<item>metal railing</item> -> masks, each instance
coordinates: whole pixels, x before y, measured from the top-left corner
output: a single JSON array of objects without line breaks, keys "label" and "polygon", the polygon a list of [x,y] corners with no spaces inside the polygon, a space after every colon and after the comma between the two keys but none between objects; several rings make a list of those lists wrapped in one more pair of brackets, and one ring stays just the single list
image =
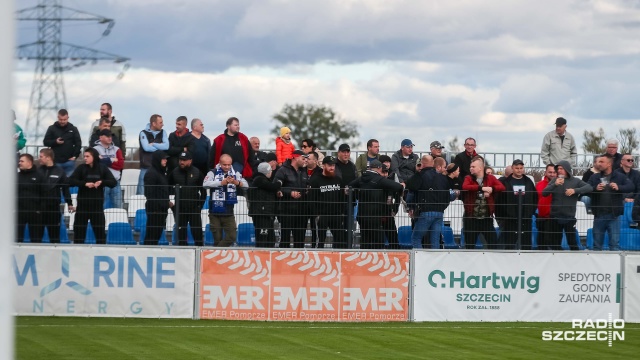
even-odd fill
[{"label": "metal railing", "polygon": [[[112,208],[109,200],[80,198],[80,205],[74,213],[65,203],[59,204],[33,199],[18,207],[18,232],[24,235],[25,228],[30,229],[27,238],[32,242],[92,243],[161,245],[250,246],[277,248],[325,248],[394,249],[414,247],[413,237],[416,221],[425,216],[424,205],[405,201],[377,190],[342,189],[344,195],[337,203],[310,197],[311,188],[299,189],[307,195],[298,200],[286,200],[274,194],[271,200],[252,201],[252,189],[241,191],[234,206],[228,207],[224,204],[213,211],[210,197],[183,197],[203,188],[170,187],[163,190],[173,193],[156,208],[142,195],[136,195],[136,185],[122,185],[123,208]],[[575,220],[573,224],[559,228],[552,224],[567,222],[551,218],[541,219],[523,217],[523,208],[538,205],[524,203],[506,205],[497,200],[496,216],[488,214],[482,217],[487,228],[474,231],[474,205],[457,199],[447,204],[441,215],[442,226],[433,239],[427,232],[420,245],[427,248],[477,248],[558,250],[562,248],[592,249],[599,236],[598,229],[594,232],[594,217],[582,202],[577,202]],[[640,249],[640,230],[636,230],[632,201],[620,204],[625,213],[616,220],[618,230],[604,238],[604,247],[609,241],[618,239],[622,249]],[[260,202],[274,209],[264,214],[253,207]],[[78,193],[71,195],[73,205],[78,206]],[[550,244],[547,249],[541,249],[539,243]],[[574,233],[567,234],[567,229],[575,229]],[[21,236],[18,241],[24,241],[25,237]],[[160,200],[152,200],[157,205]]]},{"label": "metal railing", "polygon": [[[487,161],[488,165],[492,166],[497,172],[502,172],[506,166],[511,165],[514,159],[518,159],[522,160],[528,170],[537,171],[545,169],[539,153],[512,152],[504,153],[480,152],[479,155],[483,156]],[[591,167],[593,163],[593,159],[596,154],[578,154],[574,169],[579,173]],[[138,147],[127,147],[125,159],[128,168],[138,168],[139,164]],[[21,152],[30,154],[37,158],[39,150],[45,148],[45,146],[27,145]],[[355,162],[358,156],[366,152],[366,150],[351,150],[351,160]],[[443,155],[448,162],[452,162],[457,153],[443,152]],[[391,156],[398,150],[381,150],[380,154]],[[337,150],[319,150],[325,155],[337,154]],[[413,151],[420,156],[425,154],[429,154],[430,150],[419,150],[417,149]],[[271,152],[275,152],[275,149],[262,149],[262,151]]]}]

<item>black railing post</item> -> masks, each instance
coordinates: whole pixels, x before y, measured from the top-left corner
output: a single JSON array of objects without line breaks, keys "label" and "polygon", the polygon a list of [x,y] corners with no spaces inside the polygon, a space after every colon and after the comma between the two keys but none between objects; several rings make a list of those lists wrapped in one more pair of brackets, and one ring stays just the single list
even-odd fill
[{"label": "black railing post", "polygon": [[522,247],[522,219],[523,213],[522,209],[523,203],[523,198],[524,194],[522,190],[518,190],[518,209],[517,238],[516,249],[521,251]]},{"label": "black railing post", "polygon": [[354,234],[353,227],[354,223],[353,214],[353,205],[354,207],[353,198],[353,191],[347,187],[346,190],[348,195],[347,218],[347,247],[351,249],[353,246]]},{"label": "black railing post", "polygon": [[180,192],[181,186],[177,184],[175,186],[174,207],[173,212],[174,210],[174,220],[176,225],[175,228],[178,233],[175,238],[177,239],[178,243],[173,245],[177,245],[179,244],[181,240],[179,237],[180,231],[179,232],[179,227],[180,205],[179,207],[180,199]]}]

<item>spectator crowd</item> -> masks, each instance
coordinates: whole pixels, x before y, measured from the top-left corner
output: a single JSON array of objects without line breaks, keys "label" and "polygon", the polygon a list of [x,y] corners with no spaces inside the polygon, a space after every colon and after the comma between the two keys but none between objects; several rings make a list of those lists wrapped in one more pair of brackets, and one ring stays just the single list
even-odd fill
[{"label": "spectator crowd", "polygon": [[[252,219],[257,247],[276,248],[279,239],[280,247],[304,248],[308,240],[313,247],[323,248],[328,244],[327,229],[331,234],[331,246],[335,249],[354,247],[354,230],[359,227],[360,249],[400,249],[396,215],[404,211],[411,219],[411,247],[444,248],[535,249],[531,232],[537,229],[537,250],[561,250],[563,234],[575,234],[577,202],[582,201],[593,216],[593,250],[602,250],[607,234],[610,250],[619,250],[620,220],[627,202],[640,207],[640,173],[634,169],[634,155],[618,153],[618,140],[608,140],[606,152],[594,159],[593,167],[580,178],[574,172],[577,153],[574,137],[567,131],[567,119],[557,118],[554,129],[544,136],[540,155],[546,166],[542,180],[536,183],[527,175],[524,162],[516,158],[499,178],[476,151],[476,139],[465,138],[464,149],[448,163],[439,140],[431,142],[429,153],[418,155],[410,138],[402,140],[399,149],[390,156],[380,154],[380,142],[373,138],[366,142],[367,150],[352,161],[350,145],[340,144],[336,156],[322,153],[312,139],[294,141],[295,135],[289,127],[282,127],[275,141],[276,149],[272,154],[260,149],[260,140],[240,132],[240,120],[234,116],[228,119],[221,134],[210,140],[204,133],[203,120],[179,115],[175,121],[175,131],[167,133],[162,115],[154,114],[139,135],[139,175],[136,193],[145,197],[146,227],[144,245],[158,244],[170,209],[175,217],[178,245],[186,245],[188,236],[192,236],[196,246],[203,246],[201,209],[206,208],[215,246],[226,247],[235,244],[238,229],[234,209],[242,195],[248,200],[248,214]],[[100,108],[100,117],[92,125],[88,146],[84,147],[78,129],[70,122],[68,110],[59,110],[56,122],[47,128],[37,162],[32,155],[20,152],[25,146],[25,137],[13,114],[18,162],[16,240],[22,243],[27,227],[32,242],[41,242],[46,230],[52,243],[58,243],[63,210],[66,204],[69,212],[75,212],[74,243],[84,243],[89,223],[98,244],[106,243],[104,208],[123,208],[122,173],[124,168],[127,143],[125,125],[113,116],[111,103],[103,103]],[[462,227],[463,242],[443,236],[445,210],[456,200],[463,202]],[[584,249],[584,244],[568,241],[572,250]],[[77,193],[76,206],[72,200],[72,193]]]}]

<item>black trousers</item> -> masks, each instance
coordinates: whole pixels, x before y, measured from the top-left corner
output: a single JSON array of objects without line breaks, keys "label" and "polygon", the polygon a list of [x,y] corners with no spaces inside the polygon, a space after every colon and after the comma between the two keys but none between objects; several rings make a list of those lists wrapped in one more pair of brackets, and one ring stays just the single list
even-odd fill
[{"label": "black trousers", "polygon": [[289,235],[293,234],[293,240],[294,248],[304,248],[305,242],[305,235],[308,215],[294,215],[286,214],[279,216],[281,227],[281,236],[280,247],[288,248],[291,240]]},{"label": "black trousers", "polygon": [[46,228],[48,233],[49,237],[51,243],[60,243],[60,230],[61,220],[60,201],[54,201],[52,202],[42,202],[42,218],[43,236],[44,234],[44,228]]},{"label": "black trousers", "polygon": [[24,236],[25,228],[28,223],[29,226],[29,235],[31,243],[39,243],[42,241],[43,231],[42,226],[41,213],[35,210],[23,209],[19,209],[17,215],[17,220],[16,230],[17,242],[24,242]]},{"label": "black trousers", "polygon": [[267,215],[253,215],[252,220],[254,225],[256,242],[256,247],[263,248],[275,248],[274,218],[274,217]]},{"label": "black trousers", "polygon": [[537,240],[537,250],[552,250],[551,246],[552,244],[551,232],[551,228],[553,220],[549,218],[541,218],[537,217],[536,220],[536,226],[538,231]]},{"label": "black trousers", "polygon": [[531,234],[532,230],[532,221],[531,216],[527,218],[523,218],[521,222],[521,229],[522,233],[521,238],[521,243],[518,245],[518,223],[517,219],[507,219],[503,222],[500,234],[500,244],[498,244],[498,248],[502,249],[531,250],[532,248]]},{"label": "black trousers", "polygon": [[475,245],[477,240],[478,235],[483,235],[484,240],[482,242],[484,249],[495,249],[497,242],[497,234],[493,225],[493,218],[489,217],[480,219],[469,217],[463,217],[463,223],[465,242],[465,247],[468,249],[475,249]]},{"label": "black trousers", "polygon": [[102,201],[98,207],[86,206],[78,206],[75,217],[74,228],[74,243],[84,243],[86,238],[87,228],[89,221],[91,222],[91,226],[96,239],[96,244],[106,244],[105,223],[105,219],[104,212],[102,208]]},{"label": "black trousers", "polygon": [[400,248],[398,240],[398,230],[395,221],[395,217],[391,216],[386,216],[381,219],[383,227],[384,234],[389,242],[388,249],[398,249]]},{"label": "black trousers", "polygon": [[194,240],[195,246],[203,246],[203,241],[202,222],[200,208],[185,209],[181,207],[179,213],[175,213],[178,235],[178,245],[183,246],[187,246],[188,230],[188,225],[190,224],[191,231]]},{"label": "black trousers", "polygon": [[147,216],[146,233],[144,241],[144,245],[157,245],[162,233],[166,226],[166,220],[168,213],[167,211],[157,210],[153,210],[153,212],[147,209]]},{"label": "black trousers", "polygon": [[360,247],[362,249],[384,249],[384,229],[379,217],[359,217],[360,230],[361,234]]},{"label": "black trousers", "polygon": [[344,221],[344,215],[324,215],[319,217],[317,226],[318,228],[318,248],[323,249],[326,241],[326,230],[329,229],[333,236],[333,249],[347,249],[347,236]]},{"label": "black trousers", "polygon": [[550,249],[558,251],[562,250],[561,243],[562,243],[563,231],[566,235],[567,241],[572,251],[580,250],[579,249],[575,241],[575,234],[576,228],[575,228],[577,220],[574,219],[567,222],[564,221],[567,221],[562,219],[560,223],[557,219],[553,219],[551,223],[550,230],[550,244],[547,245]]}]

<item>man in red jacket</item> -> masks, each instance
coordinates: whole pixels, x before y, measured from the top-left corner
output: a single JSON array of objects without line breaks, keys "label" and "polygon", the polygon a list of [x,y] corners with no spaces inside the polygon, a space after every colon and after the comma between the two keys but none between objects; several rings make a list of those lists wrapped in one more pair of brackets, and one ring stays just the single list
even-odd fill
[{"label": "man in red jacket", "polygon": [[556,177],[555,164],[548,164],[546,167],[543,179],[535,185],[538,193],[538,213],[536,217],[536,227],[538,230],[537,242],[538,246],[538,250],[548,250],[541,248],[541,244],[548,244],[550,240],[549,235],[551,222],[550,215],[551,209],[552,195],[547,196],[543,196],[542,192],[546,187],[551,179],[555,179]]},{"label": "man in red jacket", "polygon": [[243,178],[248,179],[252,178],[253,172],[251,166],[254,155],[248,137],[239,131],[240,129],[239,121],[236,117],[232,117],[227,120],[225,132],[216,137],[213,142],[209,156],[209,169],[215,169],[222,154],[228,154],[232,159],[232,165],[235,172],[241,173]]},{"label": "man in red jacket", "polygon": [[484,159],[478,155],[471,159],[470,170],[470,174],[465,177],[462,187],[464,191],[463,201],[464,205],[463,232],[467,249],[471,249],[475,248],[478,235],[483,235],[484,238],[483,243],[485,249],[492,249],[497,247],[497,234],[493,225],[493,216],[495,212],[495,198],[498,193],[505,190],[505,186],[492,175],[485,174],[485,166]]}]

